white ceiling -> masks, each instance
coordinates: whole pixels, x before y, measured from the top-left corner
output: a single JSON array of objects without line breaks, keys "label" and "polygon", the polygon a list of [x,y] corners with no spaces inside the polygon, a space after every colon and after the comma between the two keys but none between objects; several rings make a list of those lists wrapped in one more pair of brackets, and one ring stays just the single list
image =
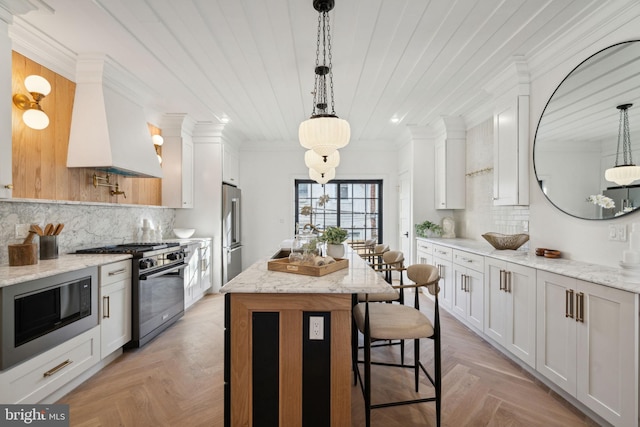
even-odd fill
[{"label": "white ceiling", "polygon": [[[30,0],[39,8],[16,19],[14,24],[40,37],[49,36],[51,45],[72,55],[93,52],[104,53],[142,82],[146,110],[164,113],[187,113],[198,121],[218,121],[225,116],[231,120],[225,129],[240,143],[297,141],[298,124],[311,114],[316,40],[317,13],[309,0]],[[515,54],[530,58],[540,55],[583,20],[606,19],[617,9],[622,10],[635,0],[616,0],[617,5],[599,0],[337,0],[331,16],[336,113],[351,123],[352,141],[396,141],[411,126],[431,126],[442,116],[466,116],[488,101],[491,95],[485,89],[498,72],[513,62]],[[397,125],[390,122],[393,116],[401,120]]]}]

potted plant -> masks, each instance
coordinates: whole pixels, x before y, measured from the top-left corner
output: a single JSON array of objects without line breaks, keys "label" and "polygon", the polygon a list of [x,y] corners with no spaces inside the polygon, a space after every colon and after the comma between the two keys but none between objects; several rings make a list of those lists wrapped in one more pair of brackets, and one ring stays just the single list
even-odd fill
[{"label": "potted plant", "polygon": [[426,220],[419,224],[415,224],[415,232],[418,237],[428,237],[439,236],[443,230],[441,226],[428,220]]},{"label": "potted plant", "polygon": [[337,227],[330,226],[325,229],[323,233],[319,238],[323,243],[324,241],[327,245],[327,255],[336,258],[340,258],[344,257],[344,251],[345,251],[343,243],[347,238],[348,234],[347,230]]}]

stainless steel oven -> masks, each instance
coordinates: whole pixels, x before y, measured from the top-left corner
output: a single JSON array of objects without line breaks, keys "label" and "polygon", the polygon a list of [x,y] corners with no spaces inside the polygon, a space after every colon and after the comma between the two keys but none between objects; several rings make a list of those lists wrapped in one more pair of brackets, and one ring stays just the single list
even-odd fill
[{"label": "stainless steel oven", "polygon": [[25,282],[0,288],[1,325],[0,330],[0,339],[2,346],[0,353],[0,369],[4,370],[58,345],[91,328],[98,324],[97,303],[97,267],[83,269]]},{"label": "stainless steel oven", "polygon": [[141,347],[174,323],[184,314],[184,270],[186,266],[185,260],[188,256],[188,248],[176,242],[159,242],[157,243],[133,243],[78,250],[77,253],[126,253],[132,255],[132,339],[125,347]]}]

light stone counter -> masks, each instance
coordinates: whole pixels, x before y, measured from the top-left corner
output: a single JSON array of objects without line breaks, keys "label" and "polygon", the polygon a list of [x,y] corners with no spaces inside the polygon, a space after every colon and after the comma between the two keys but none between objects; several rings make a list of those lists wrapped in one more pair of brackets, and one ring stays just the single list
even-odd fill
[{"label": "light stone counter", "polygon": [[436,244],[502,260],[578,279],[635,293],[640,293],[640,276],[635,283],[627,281],[622,277],[622,269],[559,258],[554,259],[537,256],[532,252],[520,250],[496,250],[487,242],[468,239],[417,238],[417,240],[427,241]]},{"label": "light stone counter", "polygon": [[39,260],[37,264],[24,266],[10,266],[6,265],[0,266],[0,287],[3,287],[40,278],[45,277],[89,267],[107,264],[132,258],[130,254],[66,254],[60,255],[57,259],[47,260]]},{"label": "light stone counter", "polygon": [[268,259],[258,261],[249,267],[221,288],[221,293],[287,293],[342,294],[365,293],[385,293],[394,294],[393,288],[358,255],[348,249],[345,257],[349,259],[349,267],[320,277],[273,271],[268,270],[267,265]]}]

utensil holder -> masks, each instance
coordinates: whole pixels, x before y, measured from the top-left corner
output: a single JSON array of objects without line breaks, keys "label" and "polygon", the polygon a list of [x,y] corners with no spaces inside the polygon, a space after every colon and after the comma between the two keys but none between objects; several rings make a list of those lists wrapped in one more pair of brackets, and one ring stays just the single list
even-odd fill
[{"label": "utensil holder", "polygon": [[12,244],[8,245],[9,265],[12,266],[20,266],[38,264],[37,249],[37,245],[34,243],[28,243],[26,244]]},{"label": "utensil holder", "polygon": [[54,259],[58,257],[58,235],[49,235],[47,236],[40,236],[40,260]]}]

